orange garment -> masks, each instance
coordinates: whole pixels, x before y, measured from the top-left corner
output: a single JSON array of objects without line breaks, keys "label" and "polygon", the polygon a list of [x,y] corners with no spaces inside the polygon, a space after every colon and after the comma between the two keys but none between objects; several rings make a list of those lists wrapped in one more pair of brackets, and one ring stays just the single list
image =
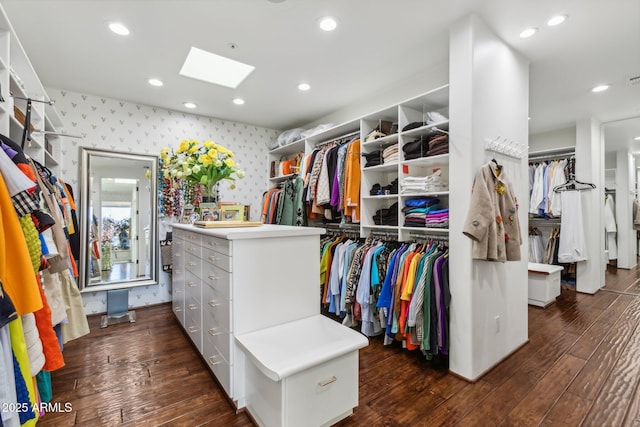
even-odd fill
[{"label": "orange garment", "polygon": [[344,204],[343,209],[344,215],[351,218],[353,223],[360,222],[360,182],[361,178],[360,163],[360,140],[358,139],[349,144],[347,151],[345,160],[344,181]]},{"label": "orange garment", "polygon": [[403,284],[401,298],[401,306],[398,321],[398,329],[403,335],[407,343],[405,343],[407,350],[415,350],[419,348],[417,344],[412,344],[409,338],[406,334],[407,330],[407,318],[414,285],[416,278],[416,271],[421,258],[422,258],[423,254],[416,251],[416,255],[412,259],[407,273],[407,277]]},{"label": "orange garment", "polygon": [[[330,268],[331,264],[332,264],[333,252],[334,247],[338,245],[343,239],[337,239],[335,242],[331,243],[327,249],[327,268]],[[327,300],[330,274],[325,274],[325,278],[323,291],[322,302],[323,304]]]},{"label": "orange garment", "polygon": [[14,305],[19,315],[39,311],[43,306],[42,301],[34,273],[26,241],[3,177],[0,174],[0,278],[6,291]]},{"label": "orange garment", "polygon": [[61,368],[65,365],[63,357],[57,337],[53,327],[51,313],[43,288],[40,282],[39,274],[35,276],[39,285],[38,287],[43,304],[42,308],[34,313],[36,324],[42,345],[45,358],[44,370],[51,372]]}]

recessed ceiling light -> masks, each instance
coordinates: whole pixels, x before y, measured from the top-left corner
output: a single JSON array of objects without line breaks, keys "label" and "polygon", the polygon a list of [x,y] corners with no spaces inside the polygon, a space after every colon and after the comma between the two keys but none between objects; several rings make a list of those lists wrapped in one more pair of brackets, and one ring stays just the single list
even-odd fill
[{"label": "recessed ceiling light", "polygon": [[599,85],[592,88],[592,92],[596,93],[606,91],[610,86],[605,84],[603,85]]},{"label": "recessed ceiling light", "polygon": [[109,24],[109,29],[113,32],[119,35],[129,35],[130,33],[129,29],[121,23],[115,22],[113,22]]},{"label": "recessed ceiling light", "polygon": [[334,18],[330,17],[325,17],[320,20],[319,25],[322,30],[327,31],[331,31],[335,30],[337,26],[337,22]]},{"label": "recessed ceiling light", "polygon": [[157,86],[158,87],[163,86],[163,82],[161,80],[154,78],[152,78],[148,80],[148,83],[153,86]]},{"label": "recessed ceiling light", "polygon": [[187,108],[192,109],[194,109],[198,106],[194,103],[190,102],[184,102],[183,105]]},{"label": "recessed ceiling light", "polygon": [[179,74],[191,78],[231,88],[236,88],[256,67],[196,48],[192,46]]},{"label": "recessed ceiling light", "polygon": [[640,136],[638,136],[632,139],[636,140],[634,141],[640,141]]},{"label": "recessed ceiling light", "polygon": [[233,98],[233,103],[237,105],[241,105],[245,104],[245,101],[241,98],[235,98],[234,100]]},{"label": "recessed ceiling light", "polygon": [[533,27],[532,28],[528,28],[521,32],[520,35],[521,38],[528,38],[532,36],[537,32],[537,28]]},{"label": "recessed ceiling light", "polygon": [[302,91],[307,91],[311,88],[309,84],[305,83],[301,83],[298,85],[298,89]]},{"label": "recessed ceiling light", "polygon": [[547,21],[547,25],[550,26],[555,26],[559,25],[564,22],[567,18],[569,16],[565,15],[557,15],[555,16],[554,16]]}]

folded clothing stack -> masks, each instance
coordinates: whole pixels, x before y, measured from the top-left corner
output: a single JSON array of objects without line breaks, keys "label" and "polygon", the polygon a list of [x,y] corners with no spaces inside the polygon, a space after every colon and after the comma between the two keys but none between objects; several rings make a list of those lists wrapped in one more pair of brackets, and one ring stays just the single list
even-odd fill
[{"label": "folded clothing stack", "polygon": [[439,198],[413,198],[405,201],[405,206],[402,210],[405,216],[404,223],[405,228],[406,227],[426,228],[426,215],[430,212],[438,209]]},{"label": "folded clothing stack", "polygon": [[373,221],[375,225],[381,225],[398,226],[398,203],[396,202],[388,208],[379,209],[373,217]]},{"label": "folded clothing stack", "polygon": [[449,140],[448,135],[444,134],[434,136],[429,140],[428,145],[428,150],[427,155],[431,156],[449,153]]},{"label": "folded clothing stack", "polygon": [[439,191],[443,191],[447,189],[447,181],[443,178],[441,169],[436,169],[431,175],[423,177],[416,177],[410,176],[402,178],[400,185],[401,185],[401,193],[405,194],[410,193],[419,193]]},{"label": "folded clothing stack", "polygon": [[374,196],[378,195],[391,194],[398,194],[398,178],[395,178],[390,184],[386,186],[382,186],[378,183],[373,185],[370,191],[370,195]]},{"label": "folded clothing stack", "polygon": [[372,152],[363,154],[363,155],[366,159],[366,163],[364,167],[369,167],[381,165],[383,161],[382,154],[381,150],[377,150]]},{"label": "folded clothing stack", "polygon": [[448,220],[449,211],[448,207],[443,209],[430,211],[426,216],[426,226],[430,228],[448,228],[449,225]]},{"label": "folded clothing stack", "polygon": [[412,122],[404,126],[402,130],[404,132],[417,128],[427,125],[443,122],[449,120],[445,116],[437,112],[426,112],[427,118],[425,121],[421,122],[417,121],[416,122]]},{"label": "folded clothing stack", "polygon": [[383,161],[384,164],[393,163],[397,163],[399,160],[398,148],[398,144],[397,143],[395,144],[390,146],[384,149],[382,153]]},{"label": "folded clothing stack", "polygon": [[403,145],[404,157],[405,160],[409,160],[426,156],[429,149],[428,144],[428,139],[423,136],[423,137],[407,143]]}]

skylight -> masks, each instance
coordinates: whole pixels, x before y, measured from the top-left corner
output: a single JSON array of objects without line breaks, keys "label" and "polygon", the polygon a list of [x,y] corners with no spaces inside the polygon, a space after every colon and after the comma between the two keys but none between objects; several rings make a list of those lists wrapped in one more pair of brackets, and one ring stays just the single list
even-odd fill
[{"label": "skylight", "polygon": [[235,88],[256,68],[254,67],[192,46],[179,74],[188,77],[210,83],[232,88]]}]

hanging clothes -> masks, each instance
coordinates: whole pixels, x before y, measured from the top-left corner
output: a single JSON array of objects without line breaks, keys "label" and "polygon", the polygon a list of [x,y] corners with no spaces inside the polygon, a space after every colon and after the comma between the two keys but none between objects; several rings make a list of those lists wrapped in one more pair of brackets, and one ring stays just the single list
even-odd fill
[{"label": "hanging clothes", "polygon": [[492,160],[480,168],[474,180],[469,210],[462,232],[473,241],[472,258],[477,259],[502,262],[520,260],[520,246],[522,242],[518,217],[517,201],[511,183],[501,167]]},{"label": "hanging clothes", "polygon": [[611,195],[607,194],[605,198],[604,218],[606,238],[606,247],[608,251],[608,259],[611,260],[617,259],[617,241],[616,237],[617,233],[617,229],[614,211],[614,200]]},{"label": "hanging clothes", "polygon": [[341,317],[346,326],[360,328],[361,333],[367,336],[383,335],[383,341],[386,345],[399,341],[407,350],[421,350],[428,360],[439,354],[448,355],[449,332],[448,321],[450,297],[448,278],[448,253],[447,248],[433,242],[422,244],[401,244],[370,239],[358,242],[341,236],[323,239],[321,243],[321,268],[320,283],[322,287],[322,303],[327,311]]},{"label": "hanging clothes", "polygon": [[587,252],[583,221],[581,191],[562,191],[561,196],[563,211],[561,219],[561,227],[558,252],[558,261],[561,263],[570,263],[587,260]]}]

